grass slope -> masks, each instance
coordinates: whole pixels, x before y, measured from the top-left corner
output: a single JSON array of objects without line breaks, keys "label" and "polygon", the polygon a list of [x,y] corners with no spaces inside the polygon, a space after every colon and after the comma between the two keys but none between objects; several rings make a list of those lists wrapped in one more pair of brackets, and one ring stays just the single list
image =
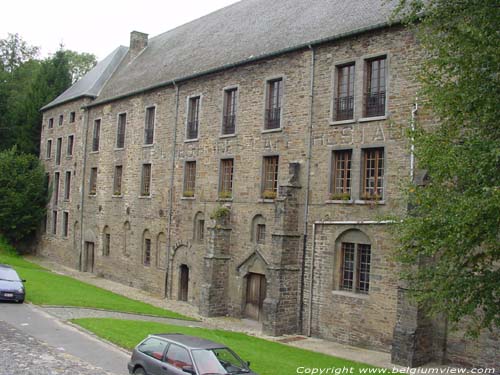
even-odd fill
[{"label": "grass slope", "polygon": [[235,332],[169,325],[154,322],[134,321],[129,321],[114,319],[85,318],[72,320],[73,323],[77,324],[101,337],[122,347],[130,350],[149,334],[158,333],[180,333],[197,336],[225,344],[238,353],[243,359],[251,362],[252,369],[262,375],[285,375],[296,374],[298,367],[329,369],[333,367],[338,368],[352,368],[351,374],[357,374],[360,368],[371,368],[372,366],[341,359],[323,354],[300,349]]},{"label": "grass slope", "polygon": [[96,308],[124,312],[152,315],[177,319],[194,320],[186,316],[125,297],[63,275],[59,275],[30,262],[17,255],[14,249],[7,244],[4,240],[0,238],[0,263],[11,265],[16,269],[22,279],[26,279],[27,300],[37,305],[57,305]]}]

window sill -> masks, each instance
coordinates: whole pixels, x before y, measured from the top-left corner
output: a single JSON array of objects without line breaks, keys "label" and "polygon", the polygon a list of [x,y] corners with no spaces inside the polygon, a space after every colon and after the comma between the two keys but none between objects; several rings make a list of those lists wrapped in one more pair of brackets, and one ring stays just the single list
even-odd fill
[{"label": "window sill", "polygon": [[333,296],[341,296],[359,299],[365,300],[369,299],[369,294],[357,293],[351,291],[337,290],[333,290],[332,293]]},{"label": "window sill", "polygon": [[123,198],[123,195],[121,194],[114,194],[113,193],[112,198]]},{"label": "window sill", "polygon": [[361,118],[358,119],[358,122],[365,122],[376,121],[385,120],[389,117],[386,115],[382,115],[384,116],[365,117]]},{"label": "window sill", "polygon": [[275,203],[275,199],[271,199],[259,198],[258,201],[260,203]]},{"label": "window sill", "polygon": [[92,193],[87,195],[90,197],[95,197],[98,195],[96,193]]},{"label": "window sill", "polygon": [[146,148],[150,148],[154,147],[154,143],[150,143],[152,144],[143,144],[143,146],[141,147]]},{"label": "window sill", "polygon": [[141,199],[151,199],[152,197],[152,195],[139,195],[138,198]]},{"label": "window sill", "polygon": [[187,197],[183,196],[182,195],[181,200],[185,200],[190,201],[197,199],[196,198],[195,196],[191,197]]},{"label": "window sill", "polygon": [[237,136],[237,133],[234,133],[230,134],[222,134],[218,137],[222,139],[227,138],[232,138]]},{"label": "window sill", "polygon": [[354,202],[355,204],[364,205],[385,205],[385,200],[378,200],[380,201],[372,200],[355,200]]},{"label": "window sill", "polygon": [[66,160],[69,160],[73,158],[73,155],[67,155],[66,158]]},{"label": "window sill", "polygon": [[98,154],[99,152],[99,150],[95,151],[90,151],[90,154]]},{"label": "window sill", "polygon": [[354,119],[349,119],[347,120],[342,120],[338,121],[330,120],[330,125],[334,126],[337,125],[342,125],[355,123],[357,121]]},{"label": "window sill", "polygon": [[195,142],[199,141],[199,138],[196,138],[192,139],[188,139],[184,140],[184,143],[188,143]]},{"label": "window sill", "polygon": [[232,196],[231,198],[217,198],[217,201],[220,202],[232,202],[233,200]]},{"label": "window sill", "polygon": [[121,148],[114,148],[114,151],[122,151],[126,148],[123,147]]},{"label": "window sill", "polygon": [[263,134],[270,133],[281,132],[283,131],[283,127],[278,127],[280,128],[270,129],[264,129],[260,132]]},{"label": "window sill", "polygon": [[350,199],[348,200],[327,200],[326,199],[325,204],[353,204],[354,202],[354,200]]}]

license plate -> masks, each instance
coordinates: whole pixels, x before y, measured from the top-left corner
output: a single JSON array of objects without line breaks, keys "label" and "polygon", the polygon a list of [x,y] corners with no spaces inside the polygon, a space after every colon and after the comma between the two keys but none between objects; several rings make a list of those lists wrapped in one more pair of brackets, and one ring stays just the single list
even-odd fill
[{"label": "license plate", "polygon": [[13,297],[14,296],[13,293],[4,293],[4,296],[7,297]]}]

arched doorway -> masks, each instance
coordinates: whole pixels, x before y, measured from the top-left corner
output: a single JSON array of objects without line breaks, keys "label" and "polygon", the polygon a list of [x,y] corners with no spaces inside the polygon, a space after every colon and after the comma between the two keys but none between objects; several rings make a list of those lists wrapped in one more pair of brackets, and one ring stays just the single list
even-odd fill
[{"label": "arched doorway", "polygon": [[265,275],[256,273],[249,273],[247,276],[247,280],[245,312],[245,316],[248,318],[259,321],[262,320],[262,315],[263,302],[266,297],[266,279]]},{"label": "arched doorway", "polygon": [[179,290],[178,299],[181,301],[188,301],[189,276],[189,267],[184,264],[180,266],[180,277]]}]

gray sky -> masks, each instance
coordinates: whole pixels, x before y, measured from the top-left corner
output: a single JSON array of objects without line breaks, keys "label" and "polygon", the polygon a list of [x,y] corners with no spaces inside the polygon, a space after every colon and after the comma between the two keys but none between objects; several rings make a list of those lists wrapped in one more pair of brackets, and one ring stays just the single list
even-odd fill
[{"label": "gray sky", "polygon": [[150,37],[154,36],[231,4],[237,2],[237,0],[127,0],[87,0],[83,1],[65,0],[10,0],[2,1],[0,19],[0,39],[5,38],[8,33],[19,33],[22,38],[32,45],[41,46],[41,53],[44,57],[56,51],[61,42],[69,49],[81,52],[95,53],[99,61],[120,45],[128,46],[130,32],[134,30],[148,33]]}]

